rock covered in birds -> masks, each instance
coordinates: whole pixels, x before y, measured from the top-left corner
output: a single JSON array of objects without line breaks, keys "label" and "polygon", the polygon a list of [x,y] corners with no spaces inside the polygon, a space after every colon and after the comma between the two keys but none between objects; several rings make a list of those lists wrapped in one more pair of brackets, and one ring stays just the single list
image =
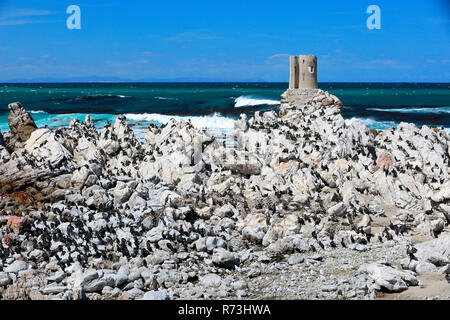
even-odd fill
[{"label": "rock covered in birds", "polygon": [[61,162],[73,159],[70,151],[57,139],[54,132],[47,128],[41,128],[43,129],[38,129],[32,132],[30,137],[26,141],[24,145],[24,150],[35,159],[40,162],[44,161],[49,162],[53,166],[58,166]]},{"label": "rock covered in birds", "polygon": [[[160,127],[149,125],[144,143],[137,140],[125,117],[119,117],[98,131],[89,115],[82,121],[74,120],[66,128],[34,130],[25,141],[18,143],[8,132],[0,146],[0,235],[2,241],[0,255],[0,285],[6,288],[3,298],[25,297],[22,291],[35,297],[52,296],[61,299],[156,299],[261,296],[269,289],[266,277],[295,283],[298,271],[300,284],[309,286],[325,297],[337,298],[344,289],[346,297],[372,297],[377,290],[400,291],[415,283],[415,273],[433,272],[448,267],[448,256],[441,244],[426,245],[414,244],[418,251],[397,250],[409,236],[418,234],[445,243],[450,212],[448,200],[449,136],[443,131],[403,124],[396,129],[372,132],[359,122],[346,123],[341,115],[342,102],[324,90],[288,90],[282,95],[280,111],[256,112],[253,116],[241,115],[234,128],[235,147],[230,148],[208,130],[196,128],[189,122],[172,120]],[[355,278],[355,288],[346,288],[315,268],[326,268],[329,260],[338,259],[340,267],[348,254],[357,259],[356,265],[367,264]],[[386,263],[362,263],[361,252],[374,255],[374,261],[390,252],[404,259],[401,264],[408,272],[394,268]],[[273,283],[287,296],[289,292],[295,296],[304,291]],[[253,278],[259,286],[242,284],[242,277]],[[278,273],[281,269],[291,275],[288,279]],[[31,277],[40,288],[37,292],[30,281]],[[4,274],[6,268],[19,271]]]}]

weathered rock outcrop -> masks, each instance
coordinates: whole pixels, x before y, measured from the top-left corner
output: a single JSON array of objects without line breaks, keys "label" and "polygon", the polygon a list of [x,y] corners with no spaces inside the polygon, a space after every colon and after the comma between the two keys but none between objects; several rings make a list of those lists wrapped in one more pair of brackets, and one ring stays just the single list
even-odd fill
[{"label": "weathered rock outcrop", "polygon": [[[444,276],[449,269],[448,228],[450,214],[449,181],[450,137],[443,131],[402,123],[396,128],[375,134],[359,122],[346,124],[341,114],[342,104],[338,98],[321,90],[287,90],[282,96],[280,112],[257,112],[252,116],[242,115],[235,125],[236,148],[229,148],[209,131],[194,128],[190,122],[171,120],[163,127],[149,126],[144,144],[138,141],[125,117],[119,117],[98,131],[89,115],[83,123],[74,119],[67,128],[36,129],[30,117],[19,104],[12,104],[15,133],[5,133],[4,143],[0,142],[0,288],[0,294],[5,298],[56,297],[60,299],[128,299],[207,298],[206,292],[214,297],[243,297],[259,286],[256,296],[261,297],[271,285],[297,297],[303,290],[289,291],[276,281],[288,281],[312,287],[326,298],[374,298],[379,290],[399,292],[419,283],[414,275],[438,271]],[[327,259],[338,259],[337,270],[349,265],[352,281],[342,282],[327,276],[325,270],[315,271],[317,266],[329,267]],[[395,256],[405,271],[377,261],[386,256],[386,251]],[[363,264],[361,257],[349,262],[347,258],[372,252],[374,256],[355,274],[355,267]],[[431,241],[416,245],[416,252],[410,248],[410,236],[419,236]],[[249,277],[260,285],[247,286]],[[280,268],[290,273],[291,279],[279,272]],[[269,276],[277,280],[265,282]]]},{"label": "weathered rock outcrop", "polygon": [[30,136],[37,128],[37,127],[33,119],[27,111],[26,111],[19,101],[8,105],[9,112],[8,121],[9,126],[11,131],[15,136],[19,138],[20,141],[25,142]]},{"label": "weathered rock outcrop", "polygon": [[6,147],[6,144],[3,136],[0,130],[0,147]]}]

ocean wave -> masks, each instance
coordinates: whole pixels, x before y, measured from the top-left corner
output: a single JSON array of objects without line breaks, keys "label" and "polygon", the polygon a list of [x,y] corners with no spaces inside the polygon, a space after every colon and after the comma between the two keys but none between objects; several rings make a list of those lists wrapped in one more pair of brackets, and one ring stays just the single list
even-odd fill
[{"label": "ocean wave", "polygon": [[46,112],[42,110],[38,110],[34,111],[36,110],[31,110],[30,113],[35,114],[41,114],[46,113]]},{"label": "ocean wave", "polygon": [[385,112],[409,113],[433,113],[437,114],[446,113],[450,113],[450,107],[436,107],[434,108],[397,108],[391,109],[373,108],[369,108],[366,110]]},{"label": "ocean wave", "polygon": [[88,95],[72,97],[56,99],[53,100],[65,102],[82,101],[90,101],[103,100],[108,99],[108,100],[116,98],[124,99],[125,98],[129,98],[129,96],[122,95],[106,94],[91,94],[93,95]]},{"label": "ocean wave", "polygon": [[159,97],[155,97],[155,99],[162,100],[180,100],[176,98],[161,97],[157,96]]},{"label": "ocean wave", "polygon": [[[396,128],[399,123],[400,122],[390,121],[380,121],[370,118],[365,118],[353,117],[349,119],[345,119],[345,125],[350,126],[352,122],[360,122],[367,126],[370,129],[381,130],[385,130],[391,128]],[[441,127],[444,131],[450,134],[450,128],[448,127]],[[421,128],[421,125],[417,125],[418,128]]]},{"label": "ocean wave", "polygon": [[235,99],[235,106],[236,108],[248,106],[267,105],[279,105],[281,101],[268,99],[257,98],[250,96],[241,96]]},{"label": "ocean wave", "polygon": [[167,123],[172,118],[178,121],[182,120],[187,121],[191,121],[192,125],[197,128],[220,129],[233,129],[234,127],[235,120],[231,118],[225,117],[217,113],[211,115],[203,116],[176,116],[160,114],[151,114],[147,113],[141,114],[136,114],[133,113],[129,114],[125,114],[126,118],[133,121],[144,121],[158,125],[162,125]]},{"label": "ocean wave", "polygon": [[374,119],[370,118],[365,118],[353,117],[349,119],[345,119],[345,123],[348,127],[349,126],[354,122],[360,122],[367,126],[369,129],[382,130],[383,130],[395,127],[399,124],[398,123],[394,121],[378,121]]}]

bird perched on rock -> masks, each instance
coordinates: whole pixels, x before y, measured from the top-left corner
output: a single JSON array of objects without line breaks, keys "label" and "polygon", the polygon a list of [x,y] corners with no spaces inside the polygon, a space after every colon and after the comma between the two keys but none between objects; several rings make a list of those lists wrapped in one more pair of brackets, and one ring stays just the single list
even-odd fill
[{"label": "bird perched on rock", "polygon": [[417,260],[417,259],[414,254],[417,252],[417,248],[415,248],[415,247],[411,245],[407,245],[407,253],[410,259],[413,260]]},{"label": "bird perched on rock", "polygon": [[352,235],[350,235],[350,239],[353,244],[355,243],[355,241]]},{"label": "bird perched on rock", "polygon": [[378,239],[380,243],[383,243],[383,239],[381,235],[378,235]]},{"label": "bird perched on rock", "polygon": [[325,248],[323,244],[320,240],[317,240],[317,241],[319,245],[322,249],[326,249]]}]

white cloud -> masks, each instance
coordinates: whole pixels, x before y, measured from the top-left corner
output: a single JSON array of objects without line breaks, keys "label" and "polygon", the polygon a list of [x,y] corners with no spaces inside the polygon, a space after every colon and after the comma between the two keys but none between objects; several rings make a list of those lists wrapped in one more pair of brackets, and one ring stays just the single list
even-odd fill
[{"label": "white cloud", "polygon": [[24,9],[15,9],[17,10],[9,11],[5,11],[7,12],[1,15],[4,17],[21,17],[40,16],[44,16],[54,14],[52,11],[48,10],[42,10]]},{"label": "white cloud", "polygon": [[11,10],[3,12],[0,16],[0,26],[5,26],[22,25],[36,23],[42,23],[48,21],[36,20],[32,20],[28,18],[33,17],[39,17],[46,16],[54,14],[54,12],[47,10],[20,9],[14,9],[16,10]]},{"label": "white cloud", "polygon": [[30,20],[6,20],[0,19],[0,26],[20,25],[22,25],[32,23],[34,23]]},{"label": "white cloud", "polygon": [[269,57],[269,59],[273,59],[283,57],[289,57],[290,55],[285,53],[281,53],[279,54],[275,54]]}]

